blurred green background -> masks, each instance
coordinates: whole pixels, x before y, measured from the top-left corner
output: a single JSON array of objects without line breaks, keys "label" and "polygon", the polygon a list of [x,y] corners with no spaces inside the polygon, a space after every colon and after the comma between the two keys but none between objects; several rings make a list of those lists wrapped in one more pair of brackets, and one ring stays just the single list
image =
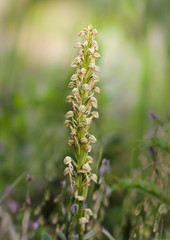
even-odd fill
[{"label": "blurred green background", "polygon": [[[134,165],[138,165],[138,146],[141,138],[151,126],[148,117],[148,113],[151,109],[164,118],[170,116],[170,81],[169,77],[170,69],[170,45],[169,18],[170,0],[75,0],[0,0],[0,195],[4,192],[6,186],[12,182],[25,171],[35,177],[35,183],[33,189],[41,192],[44,184],[43,179],[53,180],[57,186],[64,178],[62,173],[63,169],[63,159],[70,151],[67,144],[69,134],[63,125],[65,112],[70,109],[70,105],[64,101],[70,91],[67,87],[70,78],[74,71],[69,67],[77,52],[72,46],[79,40],[78,33],[90,23],[97,29],[99,33],[96,39],[100,47],[99,51],[102,57],[97,64],[101,67],[100,84],[102,95],[98,96],[100,119],[93,122],[92,131],[97,138],[99,143],[93,149],[92,155],[97,156],[99,145],[105,142],[103,156],[111,160],[111,172],[108,181],[112,181],[114,176],[129,176],[131,153],[134,149]],[[18,196],[23,197],[25,193],[24,183],[17,186]],[[32,194],[33,199],[39,196]]]}]

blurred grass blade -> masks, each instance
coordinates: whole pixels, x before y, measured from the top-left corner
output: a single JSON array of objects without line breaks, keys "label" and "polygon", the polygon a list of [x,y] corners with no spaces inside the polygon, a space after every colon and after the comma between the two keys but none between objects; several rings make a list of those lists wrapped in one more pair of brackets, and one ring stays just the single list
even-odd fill
[{"label": "blurred grass blade", "polygon": [[137,178],[138,179],[133,179],[128,178],[124,179],[117,179],[118,181],[118,183],[113,186],[112,189],[113,191],[125,189],[135,189],[139,190],[144,193],[146,193],[150,195],[154,198],[155,198],[161,202],[165,204],[169,207],[170,207],[170,196],[169,192],[166,193],[161,190],[153,183],[149,183],[149,184],[141,179]]},{"label": "blurred grass blade", "polygon": [[59,231],[60,232],[57,232],[59,236],[61,239],[62,240],[66,240],[66,238],[64,233]]},{"label": "blurred grass blade", "polygon": [[113,237],[104,227],[101,227],[101,232],[110,240],[117,240],[114,238]]},{"label": "blurred grass blade", "polygon": [[90,239],[90,237],[94,236],[97,232],[97,230],[92,230],[88,232],[84,235],[84,240]]},{"label": "blurred grass blade", "polygon": [[[10,185],[12,189],[13,188],[14,189],[20,182],[25,176],[27,174],[25,172],[23,173]],[[0,204],[7,198],[5,197],[9,197],[8,196],[5,192],[0,199]]]},{"label": "blurred grass blade", "polygon": [[43,233],[42,234],[42,240],[51,240],[51,238],[49,234],[45,232]]}]

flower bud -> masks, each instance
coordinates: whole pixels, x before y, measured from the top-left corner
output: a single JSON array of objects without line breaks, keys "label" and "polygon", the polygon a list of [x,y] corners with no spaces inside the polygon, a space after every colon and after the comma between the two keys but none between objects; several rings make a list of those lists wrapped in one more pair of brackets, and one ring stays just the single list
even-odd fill
[{"label": "flower bud", "polygon": [[89,91],[90,90],[90,86],[87,84],[83,84],[82,89],[85,91]]},{"label": "flower bud", "polygon": [[75,63],[80,63],[82,61],[80,57],[81,56],[77,56],[74,60]]},{"label": "flower bud", "polygon": [[79,92],[78,88],[74,88],[72,91],[73,95],[78,95],[79,93]]},{"label": "flower bud", "polygon": [[94,135],[89,134],[89,138],[90,142],[94,143],[98,141],[97,140]]},{"label": "flower bud", "polygon": [[67,102],[72,102],[74,98],[72,95],[68,95],[66,99]]},{"label": "flower bud", "polygon": [[88,163],[93,163],[93,158],[91,156],[87,156],[86,161]]},{"label": "flower bud", "polygon": [[64,164],[68,164],[72,162],[72,158],[70,156],[66,156],[64,159]]},{"label": "flower bud", "polygon": [[84,137],[82,138],[81,138],[80,142],[86,144],[88,141],[89,140],[85,137]]},{"label": "flower bud", "polygon": [[78,110],[83,113],[86,111],[86,106],[84,105],[80,105]]},{"label": "flower bud", "polygon": [[100,81],[98,76],[94,75],[92,75],[92,80],[96,83]]},{"label": "flower bud", "polygon": [[82,47],[82,43],[81,42],[77,42],[74,46],[76,48],[81,48]]},{"label": "flower bud", "polygon": [[97,183],[97,175],[96,174],[92,174],[91,177],[92,180],[96,183]]},{"label": "flower bud", "polygon": [[87,28],[89,31],[93,29],[93,27],[90,23]]},{"label": "flower bud", "polygon": [[98,44],[94,39],[92,42],[92,45],[97,52],[98,50]]},{"label": "flower bud", "polygon": [[88,54],[93,55],[94,53],[94,48],[92,47],[93,48],[89,48],[87,51]]},{"label": "flower bud", "polygon": [[98,34],[98,31],[95,29],[93,29],[92,32],[95,36],[96,35]]},{"label": "flower bud", "polygon": [[64,125],[64,126],[69,127],[71,123],[71,121],[69,120],[65,120]]},{"label": "flower bud", "polygon": [[84,201],[86,199],[82,196],[76,196],[76,199],[79,201]]},{"label": "flower bud", "polygon": [[84,68],[82,68],[81,71],[82,74],[86,74],[87,70]]},{"label": "flower bud", "polygon": [[96,58],[100,58],[102,56],[97,52],[95,52],[93,56]]},{"label": "flower bud", "polygon": [[95,63],[91,62],[88,67],[92,69],[96,68],[95,67]]},{"label": "flower bud", "polygon": [[95,97],[91,97],[90,100],[91,103],[93,107],[97,109],[98,107],[97,99]]},{"label": "flower bud", "polygon": [[74,112],[72,111],[68,111],[65,116],[67,118],[73,117],[74,116]]},{"label": "flower bud", "polygon": [[85,224],[87,221],[86,217],[83,217],[79,218],[79,224]]},{"label": "flower bud", "polygon": [[97,111],[93,111],[92,114],[93,117],[97,119],[99,118],[99,113]]},{"label": "flower bud", "polygon": [[99,93],[97,94],[101,94],[100,88],[98,87],[94,87],[94,92]]},{"label": "flower bud", "polygon": [[93,213],[91,209],[90,208],[86,208],[88,209],[85,209],[85,212],[88,214],[86,215],[93,216]]},{"label": "flower bud", "polygon": [[86,35],[85,31],[82,30],[79,34],[80,37],[85,37]]},{"label": "flower bud", "polygon": [[92,171],[91,170],[91,168],[89,164],[87,163],[85,163],[82,168],[84,170],[88,172]]},{"label": "flower bud", "polygon": [[68,86],[68,88],[74,88],[75,87],[75,83],[74,82],[70,82]]},{"label": "flower bud", "polygon": [[95,73],[96,72],[100,72],[100,68],[99,67],[95,65],[94,68]]},{"label": "flower bud", "polygon": [[63,173],[65,174],[63,175],[67,175],[69,172],[69,167],[68,167],[66,168],[65,169]]},{"label": "flower bud", "polygon": [[73,74],[70,80],[74,81],[77,80],[78,80],[78,75],[77,74]]},{"label": "flower bud", "polygon": [[74,146],[74,140],[68,140],[68,144],[70,147]]}]

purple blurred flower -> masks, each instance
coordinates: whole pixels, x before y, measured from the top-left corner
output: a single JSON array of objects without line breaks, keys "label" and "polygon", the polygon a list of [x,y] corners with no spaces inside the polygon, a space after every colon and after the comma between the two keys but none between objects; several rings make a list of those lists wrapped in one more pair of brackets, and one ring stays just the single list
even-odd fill
[{"label": "purple blurred flower", "polygon": [[150,111],[149,113],[149,117],[151,120],[155,120],[159,122],[160,120],[160,116],[156,113],[154,111]]},{"label": "purple blurred flower", "polygon": [[14,189],[9,185],[8,185],[5,190],[5,194],[8,196],[9,196],[13,193]]},{"label": "purple blurred flower", "polygon": [[32,229],[33,230],[37,230],[39,226],[39,223],[35,221],[36,222],[30,222],[30,226]]},{"label": "purple blurred flower", "polygon": [[73,215],[78,211],[78,207],[80,207],[76,204],[73,204],[71,210]]},{"label": "purple blurred flower", "polygon": [[34,178],[34,176],[32,176],[28,174],[27,174],[26,178],[27,182],[31,182]]},{"label": "purple blurred flower", "polygon": [[155,151],[154,147],[149,147],[148,149],[148,153],[152,158],[155,153]]},{"label": "purple blurred flower", "polygon": [[12,213],[16,213],[19,207],[19,206],[18,202],[17,202],[13,200],[12,200],[8,203],[8,207],[9,209]]},{"label": "purple blurred flower", "polygon": [[99,172],[100,170],[100,175],[105,175],[109,172],[110,168],[110,161],[104,158],[102,161],[102,162]]},{"label": "purple blurred flower", "polygon": [[62,182],[61,180],[61,184],[63,188],[66,186],[66,180],[63,180]]}]

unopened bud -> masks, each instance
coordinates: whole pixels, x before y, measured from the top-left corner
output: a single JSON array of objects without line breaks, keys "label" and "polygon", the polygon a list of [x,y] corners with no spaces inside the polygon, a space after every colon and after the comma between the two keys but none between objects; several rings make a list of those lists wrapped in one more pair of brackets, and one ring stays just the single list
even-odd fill
[{"label": "unopened bud", "polygon": [[86,35],[85,31],[82,30],[79,34],[80,37],[85,37]]},{"label": "unopened bud", "polygon": [[91,62],[88,67],[93,69],[94,67],[95,69],[95,63],[93,62]]},{"label": "unopened bud", "polygon": [[69,127],[71,123],[71,121],[69,120],[65,120],[64,125],[64,126]]},{"label": "unopened bud", "polygon": [[93,107],[97,109],[98,107],[97,99],[95,97],[91,97],[90,100],[91,103]]},{"label": "unopened bud", "polygon": [[91,164],[92,162],[93,164],[93,158],[91,156],[87,156],[86,161],[86,162]]},{"label": "unopened bud", "polygon": [[82,47],[82,43],[81,42],[77,42],[74,46],[76,48],[81,48]]},{"label": "unopened bud", "polygon": [[87,28],[88,30],[92,30],[93,28],[93,27],[90,23]]},{"label": "unopened bud", "polygon": [[68,140],[68,144],[70,147],[74,146],[74,140]]},{"label": "unopened bud", "polygon": [[93,55],[94,53],[94,48],[92,48],[94,47],[90,48],[87,50],[88,54],[89,54]]},{"label": "unopened bud", "polygon": [[82,217],[80,218],[79,219],[79,224],[83,224],[87,223],[87,221],[86,217]]},{"label": "unopened bud", "polygon": [[95,52],[93,56],[96,58],[100,58],[102,56],[97,52]]},{"label": "unopened bud", "polygon": [[66,156],[64,159],[64,164],[68,164],[72,162],[72,158],[70,156]]},{"label": "unopened bud", "polygon": [[87,70],[84,68],[82,68],[81,71],[82,74],[86,74]]},{"label": "unopened bud", "polygon": [[90,142],[94,143],[98,141],[97,140],[94,135],[89,135],[89,138]]},{"label": "unopened bud", "polygon": [[75,83],[74,82],[70,82],[68,86],[68,88],[74,88],[75,87]]},{"label": "unopened bud", "polygon": [[91,177],[92,180],[96,183],[97,183],[97,175],[96,174],[92,174]]},{"label": "unopened bud", "polygon": [[88,209],[85,209],[85,212],[88,214],[86,215],[93,216],[93,213],[91,209],[90,208],[86,208]]},{"label": "unopened bud", "polygon": [[85,163],[82,168],[84,170],[88,172],[92,171],[91,170],[91,168],[89,164],[87,163]]},{"label": "unopened bud", "polygon": [[86,144],[88,141],[89,140],[85,137],[84,137],[82,138],[81,138],[80,142]]},{"label": "unopened bud", "polygon": [[101,94],[100,88],[98,87],[94,87],[94,91],[99,94]]},{"label": "unopened bud", "polygon": [[68,167],[66,168],[65,169],[63,173],[65,174],[63,175],[67,175],[69,172],[69,167]]},{"label": "unopened bud", "polygon": [[79,201],[84,201],[86,199],[82,196],[76,196],[76,199]]},{"label": "unopened bud", "polygon": [[82,89],[85,91],[89,91],[90,90],[90,86],[87,84],[83,84]]},{"label": "unopened bud", "polygon": [[80,57],[81,56],[77,56],[74,60],[75,63],[80,63],[82,61]]},{"label": "unopened bud", "polygon": [[65,116],[67,118],[73,117],[74,116],[74,112],[72,111],[68,111]]},{"label": "unopened bud", "polygon": [[86,111],[86,106],[84,105],[80,105],[78,110],[83,113]]},{"label": "unopened bud", "polygon": [[99,118],[99,113],[97,111],[93,111],[92,114],[93,117],[97,119]]},{"label": "unopened bud", "polygon": [[70,80],[74,81],[78,79],[78,75],[77,74],[73,74]]},{"label": "unopened bud", "polygon": [[74,95],[78,95],[79,93],[79,92],[78,88],[74,88],[72,91],[72,92]]},{"label": "unopened bud", "polygon": [[93,29],[92,32],[95,36],[96,35],[98,34],[98,31],[95,29]]},{"label": "unopened bud", "polygon": [[94,68],[95,73],[96,72],[100,72],[100,68],[99,67],[95,65]]}]

